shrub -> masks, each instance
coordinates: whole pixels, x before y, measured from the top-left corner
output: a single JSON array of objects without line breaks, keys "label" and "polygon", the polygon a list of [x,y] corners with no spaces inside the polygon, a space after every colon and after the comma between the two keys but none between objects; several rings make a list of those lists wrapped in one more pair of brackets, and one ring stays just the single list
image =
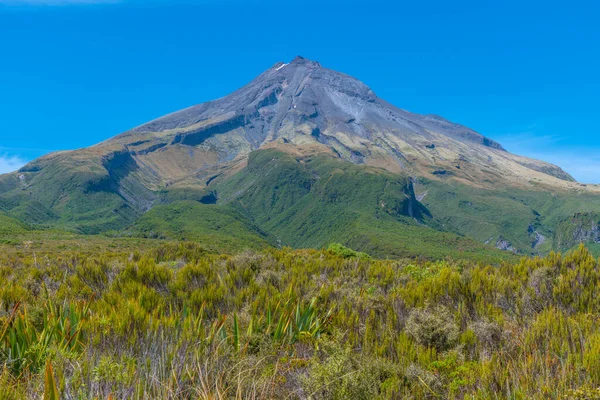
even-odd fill
[{"label": "shrub", "polygon": [[197,246],[173,244],[154,250],[141,247],[137,251],[111,252],[71,253],[60,250],[46,254],[0,252],[0,399],[43,398],[45,365],[52,365],[54,382],[61,398],[322,398],[327,399],[350,398],[436,398],[599,399],[600,372],[600,263],[582,248],[563,257],[557,254],[498,266],[476,265],[467,262],[414,260],[362,260],[352,250],[337,246],[328,251],[277,249],[234,256],[209,253]]},{"label": "shrub", "polygon": [[313,359],[307,374],[302,379],[303,389],[308,398],[337,400],[354,399],[376,399],[385,394],[388,398],[398,390],[400,381],[398,367],[388,361],[376,358],[363,357],[359,354],[355,354],[351,349],[342,347],[339,343],[326,345],[326,350],[318,357]]},{"label": "shrub", "polygon": [[456,344],[459,337],[459,330],[455,323],[452,315],[446,308],[439,306],[434,308],[417,308],[412,310],[407,320],[406,327],[406,331],[409,336],[418,343],[425,346],[434,348],[438,351],[444,351],[450,349]]},{"label": "shrub", "polygon": [[342,245],[338,243],[333,243],[328,246],[327,251],[337,256],[345,258],[351,258],[368,259],[372,258],[367,254],[362,252],[358,252]]}]

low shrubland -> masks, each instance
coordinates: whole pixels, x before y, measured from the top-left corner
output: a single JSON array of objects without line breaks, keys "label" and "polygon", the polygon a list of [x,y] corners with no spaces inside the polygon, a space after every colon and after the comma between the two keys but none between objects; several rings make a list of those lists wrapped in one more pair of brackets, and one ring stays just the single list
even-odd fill
[{"label": "low shrubland", "polygon": [[459,261],[377,260],[334,244],[327,250],[269,250],[231,255],[212,254],[196,244],[179,242],[129,253],[80,253],[67,251],[33,255],[25,251],[0,253],[0,398],[129,399],[161,398],[182,399],[277,398],[281,399],[474,398],[558,398],[591,399],[600,397],[600,263],[583,247],[564,256],[557,254],[493,266]]}]

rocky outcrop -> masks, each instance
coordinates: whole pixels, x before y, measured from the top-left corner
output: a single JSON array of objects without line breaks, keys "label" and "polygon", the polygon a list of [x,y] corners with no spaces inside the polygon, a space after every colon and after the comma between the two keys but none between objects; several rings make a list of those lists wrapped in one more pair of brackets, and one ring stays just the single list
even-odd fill
[{"label": "rocky outcrop", "polygon": [[556,227],[554,238],[554,247],[561,250],[569,249],[580,243],[600,243],[600,215],[596,213],[578,213],[569,218],[564,220]]},{"label": "rocky outcrop", "polygon": [[506,151],[501,144],[474,131],[461,125],[454,123],[434,114],[428,114],[423,117],[424,122],[428,122],[433,121],[436,128],[441,130],[448,135],[463,140],[480,144],[487,147],[502,151]]},{"label": "rocky outcrop", "polygon": [[528,234],[530,238],[532,241],[531,245],[532,249],[536,249],[541,245],[545,243],[547,239],[546,236],[539,232],[538,231],[536,227],[532,224],[530,224],[528,228]]},{"label": "rocky outcrop", "polygon": [[512,246],[512,243],[502,237],[499,237],[496,243],[496,248],[500,249],[501,250],[516,253],[516,249]]},{"label": "rocky outcrop", "polygon": [[560,167],[548,164],[541,164],[533,162],[519,162],[519,164],[531,169],[557,178],[562,180],[571,182],[575,182],[575,179],[573,177],[563,170]]},{"label": "rocky outcrop", "polygon": [[195,131],[178,134],[173,139],[171,144],[181,144],[189,146],[196,146],[201,144],[212,136],[226,133],[242,127],[246,124],[246,118],[243,114],[236,117],[195,130]]}]

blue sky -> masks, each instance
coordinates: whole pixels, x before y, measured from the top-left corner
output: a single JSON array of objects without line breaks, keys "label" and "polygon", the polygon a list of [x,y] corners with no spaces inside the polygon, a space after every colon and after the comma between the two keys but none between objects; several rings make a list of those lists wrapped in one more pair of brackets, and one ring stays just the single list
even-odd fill
[{"label": "blue sky", "polygon": [[0,0],[0,172],[6,172],[47,152],[89,146],[166,113],[229,94],[278,61],[288,61],[297,55],[320,61],[324,66],[353,75],[368,84],[379,96],[400,107],[419,113],[434,113],[470,127],[503,143],[510,151],[557,163],[581,181],[600,183],[600,129],[597,124],[600,102],[600,23],[600,3],[592,1],[449,1],[318,0],[241,1],[227,0],[169,1],[135,0]]}]

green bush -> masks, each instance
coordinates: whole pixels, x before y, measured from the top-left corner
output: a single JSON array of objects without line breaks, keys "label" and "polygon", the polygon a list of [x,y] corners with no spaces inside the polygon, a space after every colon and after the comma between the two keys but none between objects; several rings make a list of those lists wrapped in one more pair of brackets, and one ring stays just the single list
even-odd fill
[{"label": "green bush", "polygon": [[328,246],[327,250],[332,254],[345,258],[351,258],[368,259],[372,258],[367,254],[362,252],[358,252],[342,245],[338,243],[333,243]]}]

